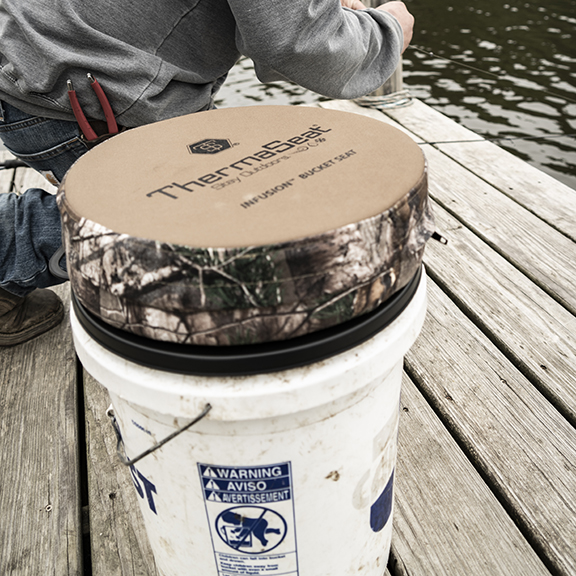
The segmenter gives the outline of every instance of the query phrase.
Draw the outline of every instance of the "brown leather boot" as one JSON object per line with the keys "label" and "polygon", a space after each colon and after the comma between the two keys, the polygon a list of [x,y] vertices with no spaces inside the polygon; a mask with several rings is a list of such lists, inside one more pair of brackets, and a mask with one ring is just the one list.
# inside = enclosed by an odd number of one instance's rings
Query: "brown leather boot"
{"label": "brown leather boot", "polygon": [[62,321],[64,314],[64,307],[59,297],[52,290],[38,289],[24,297],[19,297],[0,288],[0,346],[12,346],[29,340],[49,330],[57,325]]}

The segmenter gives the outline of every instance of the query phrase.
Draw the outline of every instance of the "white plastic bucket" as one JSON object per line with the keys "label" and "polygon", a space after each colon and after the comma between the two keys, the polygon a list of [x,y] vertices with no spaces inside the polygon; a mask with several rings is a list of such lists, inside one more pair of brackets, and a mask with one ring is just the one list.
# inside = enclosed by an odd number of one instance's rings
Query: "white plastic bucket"
{"label": "white plastic bucket", "polygon": [[100,345],[72,312],[72,327],[77,353],[88,372],[108,389],[128,458],[134,458],[198,416],[208,403],[213,407],[206,417],[131,467],[146,529],[161,576],[197,575],[202,576],[276,575],[321,576],[381,576],[386,568],[392,532],[393,489],[403,358],[420,332],[426,311],[426,281],[423,272],[409,302],[391,323],[363,343],[331,357],[296,368],[253,375],[215,377],[173,373],[139,365]]}

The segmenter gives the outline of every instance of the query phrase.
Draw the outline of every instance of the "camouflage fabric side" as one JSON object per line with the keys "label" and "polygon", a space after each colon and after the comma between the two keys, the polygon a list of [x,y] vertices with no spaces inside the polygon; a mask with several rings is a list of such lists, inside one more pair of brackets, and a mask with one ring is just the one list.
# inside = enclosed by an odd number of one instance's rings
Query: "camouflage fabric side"
{"label": "camouflage fabric side", "polygon": [[62,215],[69,274],[74,292],[84,306],[106,322],[118,328],[157,340],[200,345],[231,345],[288,339],[332,326],[373,310],[410,281],[421,263],[425,245],[433,231],[433,221],[427,193],[426,170],[420,182],[392,208],[377,216],[316,236],[271,246],[232,249],[195,248],[148,240],[117,233],[72,212],[66,202],[65,190],[61,188],[58,198]]}

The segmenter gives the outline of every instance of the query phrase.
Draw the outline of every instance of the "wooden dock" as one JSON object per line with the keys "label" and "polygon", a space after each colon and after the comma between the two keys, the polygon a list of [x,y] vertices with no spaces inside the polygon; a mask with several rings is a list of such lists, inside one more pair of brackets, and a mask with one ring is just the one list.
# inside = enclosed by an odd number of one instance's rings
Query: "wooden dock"
{"label": "wooden dock", "polygon": [[[424,260],[429,280],[429,309],[423,332],[406,358],[395,491],[394,534],[388,571],[395,576],[513,576],[576,575],[576,192],[460,126],[417,100],[410,105],[384,112],[362,108],[350,102],[325,102],[321,106],[364,114],[400,127],[421,143],[428,159],[437,230],[449,243],[429,242]],[[77,364],[68,324],[25,344],[0,351],[0,575],[37,575],[151,576],[157,574],[128,470],[116,460],[116,440],[104,412],[109,404],[105,391]],[[0,172],[0,192],[46,185],[42,178],[27,168]],[[55,290],[67,299],[69,287],[65,284]]]}

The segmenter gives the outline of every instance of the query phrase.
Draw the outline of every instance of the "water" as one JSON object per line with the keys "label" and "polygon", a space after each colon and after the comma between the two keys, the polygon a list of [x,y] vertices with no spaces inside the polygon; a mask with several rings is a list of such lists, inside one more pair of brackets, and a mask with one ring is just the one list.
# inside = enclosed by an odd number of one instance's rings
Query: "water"
{"label": "water", "polygon": [[[550,136],[545,139],[500,140],[498,144],[576,190],[576,0],[551,0],[546,6],[515,0],[509,0],[503,4],[494,0],[475,3],[468,0],[460,4],[446,4],[433,0],[407,0],[407,5],[417,19],[413,47],[405,52],[403,62],[405,87],[415,96],[470,129],[488,138]],[[324,100],[321,96],[286,82],[263,85],[255,77],[251,62],[245,58],[232,71],[219,96],[218,106],[238,106],[264,104],[293,104],[312,103]]]}

